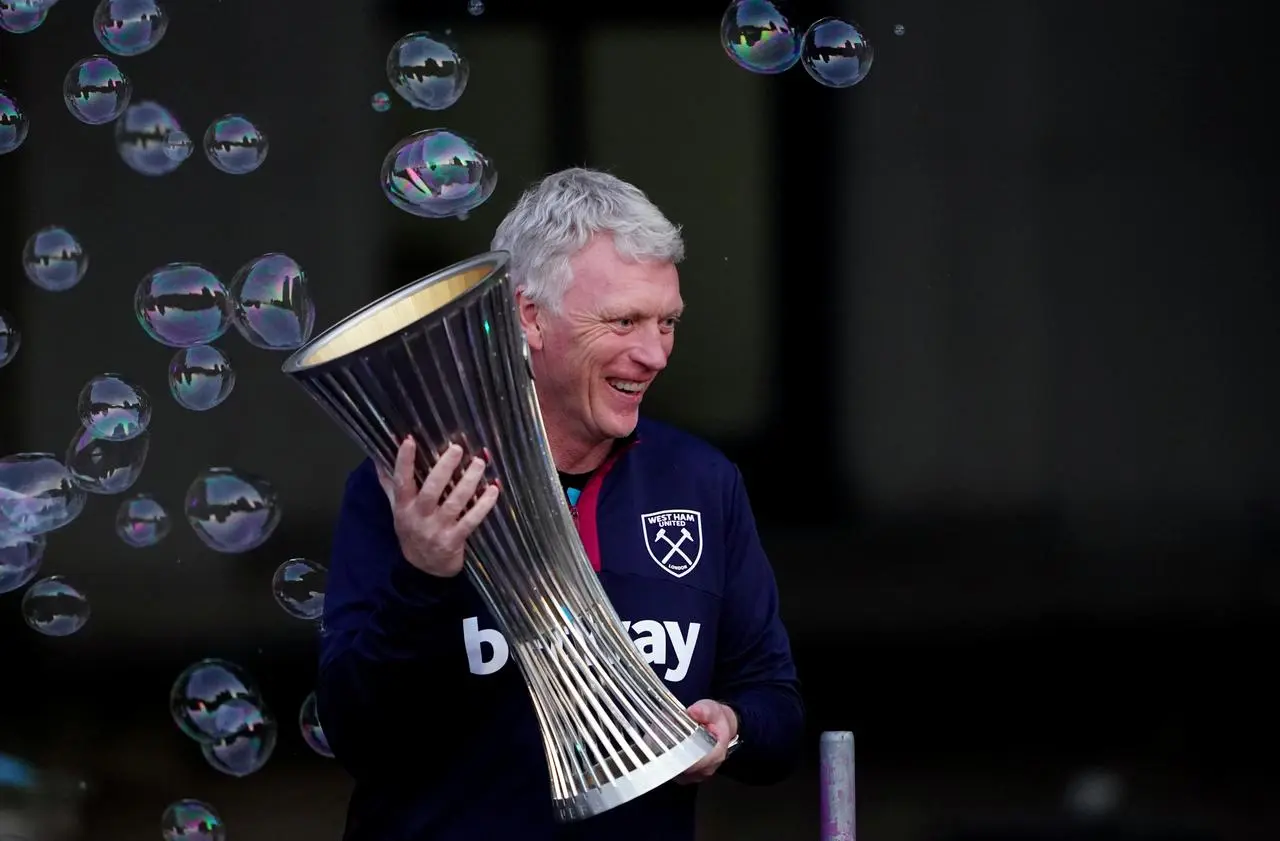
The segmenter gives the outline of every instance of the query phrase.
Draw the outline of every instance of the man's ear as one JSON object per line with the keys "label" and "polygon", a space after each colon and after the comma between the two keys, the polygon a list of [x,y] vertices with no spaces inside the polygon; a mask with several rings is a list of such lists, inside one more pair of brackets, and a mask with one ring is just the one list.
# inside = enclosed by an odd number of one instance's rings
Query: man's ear
{"label": "man's ear", "polygon": [[518,290],[516,294],[520,322],[530,349],[537,351],[542,350],[543,340],[541,328],[539,323],[540,309],[537,303],[529,299],[522,290]]}

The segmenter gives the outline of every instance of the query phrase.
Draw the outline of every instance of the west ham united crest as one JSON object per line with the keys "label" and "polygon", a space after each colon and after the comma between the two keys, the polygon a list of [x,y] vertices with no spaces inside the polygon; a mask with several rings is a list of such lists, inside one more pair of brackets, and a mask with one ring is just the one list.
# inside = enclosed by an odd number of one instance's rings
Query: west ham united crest
{"label": "west ham united crest", "polygon": [[700,558],[703,544],[701,515],[698,511],[679,509],[670,509],[641,515],[642,526],[648,552],[658,566],[678,579],[690,573],[696,566]]}

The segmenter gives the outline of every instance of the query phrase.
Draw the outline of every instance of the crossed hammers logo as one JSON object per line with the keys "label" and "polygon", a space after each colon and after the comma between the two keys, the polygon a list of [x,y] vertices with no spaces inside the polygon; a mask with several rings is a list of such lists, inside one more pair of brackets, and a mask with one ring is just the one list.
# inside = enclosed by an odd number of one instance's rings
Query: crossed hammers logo
{"label": "crossed hammers logo", "polygon": [[665,556],[661,559],[660,563],[665,564],[669,561],[672,556],[678,554],[688,563],[692,564],[692,560],[680,547],[687,541],[693,540],[693,537],[687,528],[680,528],[681,535],[678,541],[673,541],[666,533],[666,528],[660,528],[655,536],[655,542],[660,541],[667,543],[670,548]]}

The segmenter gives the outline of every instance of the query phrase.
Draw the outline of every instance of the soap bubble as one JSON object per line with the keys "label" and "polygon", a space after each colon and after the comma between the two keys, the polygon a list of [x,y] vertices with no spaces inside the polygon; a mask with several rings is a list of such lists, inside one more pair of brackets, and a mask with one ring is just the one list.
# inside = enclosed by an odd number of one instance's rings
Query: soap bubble
{"label": "soap bubble", "polygon": [[465,90],[469,76],[469,66],[448,37],[427,32],[413,32],[399,39],[390,50],[386,63],[387,77],[394,90],[413,107],[428,110],[443,110],[456,103]]}
{"label": "soap bubble", "polygon": [[76,62],[65,76],[63,84],[63,95],[67,108],[77,120],[90,125],[102,125],[117,119],[129,105],[132,89],[130,80],[111,59],[100,55],[94,55]]}
{"label": "soap bubble", "polygon": [[14,359],[21,345],[22,334],[13,316],[0,309],[0,368],[4,367]]}
{"label": "soap bubble", "polygon": [[381,172],[383,191],[393,205],[414,215],[427,218],[444,218],[470,212],[487,200],[496,187],[498,176],[496,167],[467,139],[446,129],[428,129],[409,135],[394,146],[385,157]]}
{"label": "soap bubble", "polygon": [[264,704],[260,687],[241,667],[225,660],[209,658],[190,665],[179,674],[170,690],[170,710],[172,718],[182,732],[190,738],[205,744],[233,736],[261,718]]}
{"label": "soap bubble", "polygon": [[220,816],[209,804],[193,799],[184,799],[171,804],[164,810],[161,820],[162,841],[226,841],[226,829]]}
{"label": "soap bubble", "polygon": [[299,711],[299,727],[305,743],[319,755],[329,758],[334,758],[334,754],[324,733],[319,717],[316,692],[312,691],[304,700]]}
{"label": "soap bubble", "polygon": [[81,281],[87,270],[89,262],[88,256],[79,242],[69,231],[59,226],[49,226],[41,229],[28,238],[23,251],[23,269],[28,278],[39,287],[48,291],[59,292],[71,289]]}
{"label": "soap bubble", "polygon": [[75,483],[71,471],[52,455],[45,453],[21,453],[0,459],[0,531],[12,534],[34,535],[43,534],[61,528],[76,519],[83,510],[87,499],[86,492]]}
{"label": "soap bubble", "polygon": [[81,390],[78,401],[79,418],[83,427],[96,437],[106,440],[121,441],[136,437],[147,429],[151,419],[152,409],[150,398],[142,387],[131,382],[121,375],[108,373],[93,377]]}
{"label": "soap bubble", "polygon": [[156,0],[101,0],[96,9],[93,18],[94,31],[100,43],[111,53],[122,56],[136,56],[151,50],[162,40],[168,25],[168,15]]}
{"label": "soap bubble", "polygon": [[180,130],[171,131],[166,140],[164,150],[167,157],[173,161],[182,162],[189,157],[193,149],[193,143],[190,137],[184,132]]}
{"label": "soap bubble", "polygon": [[204,136],[203,143],[206,156],[216,169],[228,174],[237,175],[247,174],[259,168],[266,158],[269,150],[268,137],[242,115],[229,114],[212,121]]}
{"label": "soap bubble", "polygon": [[389,110],[391,106],[390,96],[384,92],[377,92],[371,98],[371,107],[377,112],[385,112]]}
{"label": "soap bubble", "polygon": [[19,148],[25,140],[29,131],[29,119],[16,100],[6,92],[0,89],[0,154],[7,154]]}
{"label": "soap bubble", "polygon": [[901,36],[905,35],[906,29],[904,25],[900,23],[893,26],[893,33],[897,36]]}
{"label": "soap bubble", "polygon": [[721,19],[721,43],[731,60],[744,69],[761,74],[779,74],[793,67],[800,58],[802,37],[775,3],[768,0],[737,0],[730,4]]}
{"label": "soap bubble", "polygon": [[484,11],[485,7],[482,0],[469,0],[468,5],[468,12],[474,16],[480,16]]}
{"label": "soap bubble", "polygon": [[184,510],[188,521],[199,539],[213,551],[230,554],[243,553],[262,546],[280,523],[281,512],[276,491],[268,480],[224,467],[214,467],[201,472],[190,486],[185,497]]}
{"label": "soap bubble", "polygon": [[88,492],[100,495],[115,495],[130,489],[140,476],[149,452],[150,435],[146,431],[126,440],[106,440],[99,438],[90,430],[81,427],[73,437],[67,451],[66,465],[76,485]]}
{"label": "soap bubble", "polygon": [[125,164],[140,174],[153,177],[165,175],[177,169],[183,160],[174,160],[167,152],[169,136],[182,130],[173,114],[162,106],[152,101],[143,101],[130,104],[116,122],[114,131],[117,150]]}
{"label": "soap bubble", "polygon": [[268,709],[261,708],[242,728],[232,735],[201,745],[202,754],[209,765],[220,772],[235,777],[244,777],[261,769],[271,757],[278,740],[278,726]]}
{"label": "soap bubble", "polygon": [[318,563],[303,559],[293,559],[283,563],[277,568],[272,581],[273,593],[278,604],[292,617],[307,620],[319,620],[323,615],[328,572],[326,567]]}
{"label": "soap bubble", "polygon": [[211,343],[225,333],[232,323],[232,306],[228,291],[219,279],[207,269],[195,263],[179,262],[165,265],[147,274],[140,283],[135,293],[135,315],[146,333],[153,339],[169,347],[182,348]]}
{"label": "soap bubble", "polygon": [[236,272],[228,290],[233,303],[236,327],[242,336],[254,346],[269,350],[295,349],[302,346],[310,337],[314,326],[315,312],[305,272],[292,258],[280,253],[269,253],[250,260]]}
{"label": "soap bubble", "polygon": [[847,21],[831,17],[825,17],[812,24],[804,34],[800,63],[814,80],[827,87],[840,88],[853,86],[865,78],[871,68],[874,56],[873,48],[857,26]]}
{"label": "soap bubble", "polygon": [[39,0],[0,0],[0,30],[15,34],[26,34],[38,28],[46,19],[48,8],[52,3],[47,4]]}
{"label": "soap bubble", "polygon": [[169,366],[169,382],[170,392],[176,402],[184,408],[195,411],[206,411],[222,403],[231,393],[235,385],[236,375],[227,358],[221,351],[211,345],[197,345],[190,348],[180,349],[173,357]]}
{"label": "soap bubble", "polygon": [[0,594],[12,592],[23,587],[33,579],[38,572],[43,560],[47,542],[43,535],[29,535],[0,531]]}
{"label": "soap bubble", "polygon": [[30,586],[24,594],[21,603],[21,613],[29,627],[48,636],[62,637],[76,633],[84,627],[90,616],[89,602],[84,595],[61,576],[53,576],[36,582]]}
{"label": "soap bubble", "polygon": [[163,540],[171,532],[171,520],[163,505],[149,494],[139,494],[122,501],[117,511],[115,525],[117,534],[123,542],[132,547],[139,548],[152,546]]}

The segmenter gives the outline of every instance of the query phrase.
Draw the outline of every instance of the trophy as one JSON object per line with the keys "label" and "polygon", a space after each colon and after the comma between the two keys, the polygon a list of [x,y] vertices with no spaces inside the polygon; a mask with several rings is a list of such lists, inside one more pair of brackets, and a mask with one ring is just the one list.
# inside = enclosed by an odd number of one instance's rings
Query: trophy
{"label": "trophy", "polygon": [[716,739],[687,714],[631,642],[582,548],[547,442],[505,252],[491,252],[469,259],[403,287],[350,315],[294,352],[282,366],[383,471],[391,474],[400,442],[409,434],[418,442],[415,475],[420,484],[448,444],[459,443],[467,453],[453,481],[474,455],[486,459],[486,479],[502,485],[498,503],[467,541],[465,571],[509,642],[539,722],[557,815],[562,823],[588,818],[640,796],[681,774],[716,747]]}

